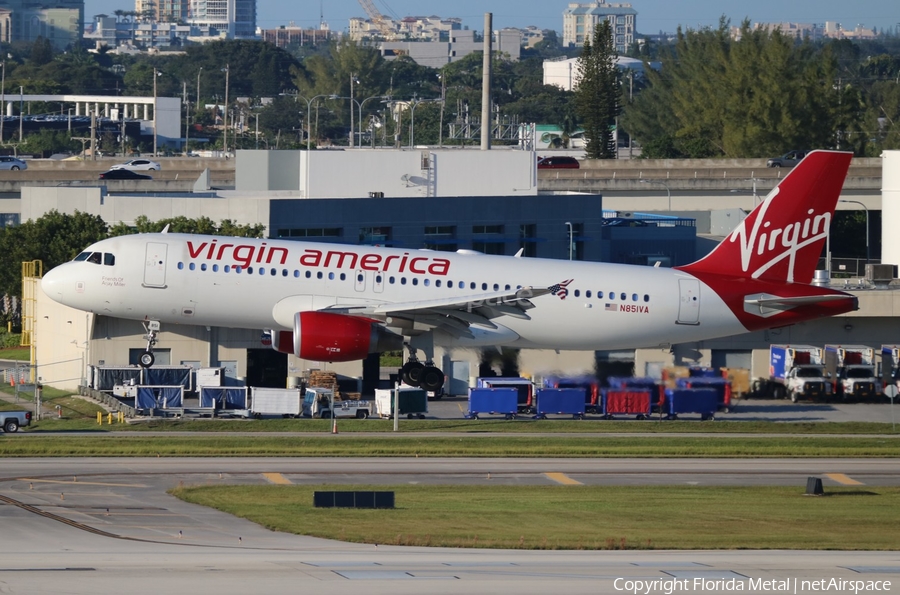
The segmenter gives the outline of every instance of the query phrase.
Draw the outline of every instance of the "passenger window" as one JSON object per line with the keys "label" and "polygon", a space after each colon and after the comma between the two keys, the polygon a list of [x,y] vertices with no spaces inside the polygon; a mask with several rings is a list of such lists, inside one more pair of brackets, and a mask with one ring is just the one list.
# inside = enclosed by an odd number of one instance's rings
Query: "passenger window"
{"label": "passenger window", "polygon": [[177,268],[180,270],[182,270],[184,267],[184,263],[180,262],[177,264]]}
{"label": "passenger window", "polygon": [[212,267],[212,271],[214,272],[218,272],[219,268],[219,265],[217,264],[213,264]]}
{"label": "passenger window", "polygon": [[[271,268],[270,270],[270,274],[271,276],[275,276],[277,275],[277,271],[275,268]],[[286,270],[285,273],[286,275]]]}
{"label": "passenger window", "polygon": [[620,299],[623,301],[625,301],[627,298],[626,294],[623,291],[620,295]]}
{"label": "passenger window", "polygon": [[430,281],[429,279],[425,279],[423,282],[423,285],[427,287],[428,286],[430,286]]}
{"label": "passenger window", "polygon": [[225,273],[227,273],[231,272],[231,266],[229,265],[225,265],[223,269]]}
{"label": "passenger window", "polygon": [[[254,268],[252,267],[247,267],[247,273],[251,275],[254,273]],[[192,265],[191,265],[192,267],[194,266]]]}
{"label": "passenger window", "polygon": [[192,271],[196,269],[196,267],[195,263],[190,263],[189,265],[189,269]]}
{"label": "passenger window", "polygon": [[300,276],[300,272],[299,270],[295,270],[293,271],[293,275],[295,278],[299,278]]}
{"label": "passenger window", "polygon": [[632,301],[638,301],[638,294],[634,293],[636,294],[632,294]]}
{"label": "passenger window", "polygon": [[435,286],[437,287],[441,287],[441,280],[439,279],[435,281]]}
{"label": "passenger window", "polygon": [[600,291],[597,292],[597,297],[598,299],[602,299],[604,295],[604,292]]}
{"label": "passenger window", "polygon": [[506,284],[505,287],[505,291],[509,291],[511,288],[512,287],[508,284]]}
{"label": "passenger window", "polygon": [[[460,289],[464,289],[465,285],[463,281],[460,281],[458,285],[458,286]],[[473,285],[473,290],[474,288],[474,282]]]}
{"label": "passenger window", "polygon": [[488,288],[488,284],[486,283],[482,283],[482,290],[487,290]]}
{"label": "passenger window", "polygon": [[585,295],[586,298],[591,298],[591,292],[590,290],[586,290]]}
{"label": "passenger window", "polygon": [[395,284],[395,277],[391,276],[389,278],[389,284]]}
{"label": "passenger window", "polygon": [[376,283],[380,284],[383,282],[383,278],[380,274],[376,276]]}
{"label": "passenger window", "polygon": [[470,285],[470,287],[472,290],[476,289],[477,286],[475,282],[471,282]]}
{"label": "passenger window", "polygon": [[415,286],[419,285],[418,284],[418,278],[412,278],[412,284]]}
{"label": "passenger window", "polygon": [[401,285],[405,285],[406,283],[406,279],[405,277],[401,277],[400,279],[400,283]]}
{"label": "passenger window", "polygon": [[287,269],[283,269],[282,271],[282,275],[283,277],[287,277],[288,275],[289,274]]}
{"label": "passenger window", "polygon": [[306,271],[305,273],[305,277],[308,279],[312,278],[311,277],[311,271]]}
{"label": "passenger window", "polygon": [[320,280],[323,279],[323,273],[322,271],[318,271],[316,274],[316,278]]}
{"label": "passenger window", "polygon": [[647,294],[646,293],[643,297],[644,302],[649,302],[650,296]]}
{"label": "passenger window", "polygon": [[113,254],[109,253],[104,253],[103,257],[104,259],[104,265],[109,266],[114,266],[115,264],[115,257]]}
{"label": "passenger window", "polygon": [[328,279],[330,280],[334,280],[335,277],[333,272],[330,272],[328,275]]}
{"label": "passenger window", "polygon": [[200,269],[201,267],[201,271],[205,271],[207,270],[207,266],[206,263],[202,263]]}
{"label": "passenger window", "polygon": [[499,291],[499,284],[494,283],[496,284],[493,285],[493,290],[495,291]]}
{"label": "passenger window", "polygon": [[574,289],[574,296],[576,297],[580,297],[580,290],[576,289],[575,291]]}
{"label": "passenger window", "polygon": [[609,292],[609,299],[611,300],[615,300],[616,298],[616,297],[614,292]]}
{"label": "passenger window", "polygon": [[234,270],[235,273],[240,274],[242,270],[242,267],[240,266],[235,266],[233,270]]}
{"label": "passenger window", "polygon": [[340,276],[340,280],[342,281],[346,280],[346,275],[345,273],[341,273]]}
{"label": "passenger window", "polygon": [[358,281],[356,282],[362,283],[364,279],[364,277],[362,273],[358,274],[356,280]]}

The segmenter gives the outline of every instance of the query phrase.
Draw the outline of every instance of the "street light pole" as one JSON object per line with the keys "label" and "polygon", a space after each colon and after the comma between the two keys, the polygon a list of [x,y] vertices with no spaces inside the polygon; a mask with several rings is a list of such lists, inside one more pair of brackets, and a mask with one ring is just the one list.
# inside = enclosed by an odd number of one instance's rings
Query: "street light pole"
{"label": "street light pole", "polygon": [[671,198],[671,194],[670,190],[668,186],[665,182],[655,180],[651,180],[641,179],[640,183],[654,184],[663,186],[666,189],[668,202],[668,211],[670,212],[672,211]]}
{"label": "street light pole", "polygon": [[[307,102],[307,118],[306,122],[307,126],[307,151],[309,151],[311,147],[311,134],[312,130],[311,125],[311,105],[317,98],[322,98],[336,99],[340,97],[334,94],[320,94],[322,95],[317,95],[309,99],[307,99],[301,95],[296,95],[300,98]],[[351,114],[352,112],[352,103],[351,105]]]}
{"label": "street light pole", "polygon": [[[358,121],[360,141],[359,145],[361,148],[362,134],[363,129],[362,125],[363,121],[362,112],[363,107],[366,102],[372,99],[384,99],[388,96],[381,95],[377,96],[371,96],[364,99],[360,102],[356,102],[358,107]],[[352,102],[351,104],[351,111],[352,109]]]}
{"label": "street light pole", "polygon": [[567,221],[565,224],[568,229],[568,255],[570,262],[573,258],[573,224]]}
{"label": "street light pole", "polygon": [[163,73],[159,72],[154,66],[153,73],[153,153],[155,157],[157,154],[157,122],[158,124],[157,115],[157,78]]}
{"label": "street light pole", "polygon": [[3,126],[6,113],[5,94],[5,59],[0,66],[2,69],[2,76],[0,76],[0,144],[4,143]]}
{"label": "street light pole", "polygon": [[847,199],[839,199],[838,203],[839,202],[846,203],[854,203],[862,206],[865,211],[866,219],[866,264],[869,264],[870,260],[870,247],[869,224],[869,212],[865,204],[859,201]]}
{"label": "street light pole", "polygon": [[225,93],[224,120],[224,130],[223,147],[226,159],[228,154],[227,140],[228,136],[228,119],[229,97],[229,77],[230,71],[229,66],[227,63],[226,66],[223,70],[226,74]]}
{"label": "street light pole", "polygon": [[351,148],[355,147],[355,141],[353,104],[354,100],[354,92],[355,74],[351,73],[350,78],[350,98],[351,102],[350,111],[350,146]]}

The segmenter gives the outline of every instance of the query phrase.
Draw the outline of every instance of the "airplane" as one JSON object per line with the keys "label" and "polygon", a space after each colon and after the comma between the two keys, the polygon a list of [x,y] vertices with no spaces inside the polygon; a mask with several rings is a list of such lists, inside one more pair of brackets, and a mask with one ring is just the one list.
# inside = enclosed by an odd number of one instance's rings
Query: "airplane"
{"label": "airplane", "polygon": [[143,321],[148,345],[139,362],[147,368],[154,363],[153,350],[161,324],[185,324],[269,330],[275,350],[310,360],[333,362],[360,360],[372,353],[406,349],[409,357],[399,372],[404,383],[439,392],[445,375],[433,362],[435,346],[532,348],[564,350],[608,350],[671,345],[745,333],[849,312],[858,308],[855,296],[811,283],[851,159],[847,152],[811,151],[710,254],[691,264],[669,268],[520,257],[486,255],[469,251],[448,252],[270,239],[235,238],[162,232],[114,237],[92,244],[71,261],[54,268],[42,278],[42,289],[51,299],[77,309],[113,317]]}

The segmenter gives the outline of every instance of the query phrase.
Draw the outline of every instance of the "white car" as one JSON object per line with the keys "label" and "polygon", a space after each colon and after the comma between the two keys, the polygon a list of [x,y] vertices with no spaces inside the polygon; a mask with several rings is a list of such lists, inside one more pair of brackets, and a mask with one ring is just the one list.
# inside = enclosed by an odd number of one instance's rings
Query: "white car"
{"label": "white car", "polygon": [[114,165],[110,167],[111,170],[124,169],[135,171],[158,171],[162,169],[160,163],[145,159],[133,159],[123,163]]}

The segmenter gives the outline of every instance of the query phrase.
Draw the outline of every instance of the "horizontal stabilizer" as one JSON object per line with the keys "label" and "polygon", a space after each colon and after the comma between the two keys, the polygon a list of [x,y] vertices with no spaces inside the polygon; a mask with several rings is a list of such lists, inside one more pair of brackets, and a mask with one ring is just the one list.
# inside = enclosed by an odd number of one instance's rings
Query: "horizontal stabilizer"
{"label": "horizontal stabilizer", "polygon": [[775,296],[770,294],[753,294],[745,297],[744,301],[745,311],[759,316],[766,317],[801,306],[817,304],[834,301],[852,299],[852,297],[845,294],[832,294],[784,297]]}

